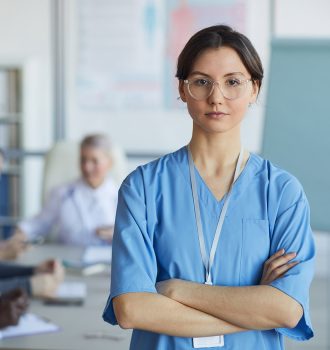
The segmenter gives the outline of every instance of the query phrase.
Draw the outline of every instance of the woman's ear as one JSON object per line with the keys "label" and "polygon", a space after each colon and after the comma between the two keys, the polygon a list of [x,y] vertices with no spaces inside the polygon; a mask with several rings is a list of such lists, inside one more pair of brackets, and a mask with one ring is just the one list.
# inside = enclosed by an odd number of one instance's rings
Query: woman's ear
{"label": "woman's ear", "polygon": [[252,80],[252,87],[251,98],[250,103],[252,104],[256,102],[259,92],[259,82],[254,80]]}
{"label": "woman's ear", "polygon": [[180,97],[183,102],[186,102],[186,97],[184,87],[184,82],[183,80],[179,80],[179,86],[178,88]]}

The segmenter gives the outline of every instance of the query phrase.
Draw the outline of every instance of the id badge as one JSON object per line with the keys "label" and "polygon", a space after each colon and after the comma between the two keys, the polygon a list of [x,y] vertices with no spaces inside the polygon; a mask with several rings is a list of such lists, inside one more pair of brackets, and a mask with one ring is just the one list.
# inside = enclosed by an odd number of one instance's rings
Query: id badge
{"label": "id badge", "polygon": [[193,347],[196,348],[206,348],[219,347],[223,347],[224,345],[224,338],[225,337],[222,335],[217,336],[205,337],[193,338]]}

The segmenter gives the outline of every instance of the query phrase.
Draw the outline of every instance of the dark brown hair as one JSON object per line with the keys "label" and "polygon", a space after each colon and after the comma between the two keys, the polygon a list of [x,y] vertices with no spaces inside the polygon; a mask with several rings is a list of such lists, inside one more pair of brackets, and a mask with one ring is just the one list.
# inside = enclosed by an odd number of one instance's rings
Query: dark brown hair
{"label": "dark brown hair", "polygon": [[234,30],[230,27],[225,25],[216,25],[202,29],[191,37],[183,49],[178,58],[176,77],[180,80],[187,79],[192,69],[194,63],[201,53],[208,49],[216,49],[222,47],[230,47],[236,51],[250,75],[252,80],[257,84],[260,90],[263,77],[263,67],[259,55],[248,38],[244,35]]}

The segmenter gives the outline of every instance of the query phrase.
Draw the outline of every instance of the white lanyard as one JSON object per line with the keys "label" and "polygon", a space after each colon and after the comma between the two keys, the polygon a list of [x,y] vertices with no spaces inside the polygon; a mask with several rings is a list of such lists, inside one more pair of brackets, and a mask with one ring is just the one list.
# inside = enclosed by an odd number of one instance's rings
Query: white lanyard
{"label": "white lanyard", "polygon": [[240,152],[237,162],[234,175],[234,179],[226,196],[224,204],[222,209],[220,215],[214,237],[212,244],[210,253],[209,258],[207,257],[204,236],[202,225],[200,209],[196,181],[193,159],[189,145],[187,147],[188,151],[189,165],[190,176],[194,203],[196,220],[198,234],[199,238],[200,248],[202,258],[206,273],[205,283],[212,285],[211,270],[213,263],[217,247],[225,217],[228,208],[232,190],[233,184],[237,180],[242,163],[244,151],[242,146]]}

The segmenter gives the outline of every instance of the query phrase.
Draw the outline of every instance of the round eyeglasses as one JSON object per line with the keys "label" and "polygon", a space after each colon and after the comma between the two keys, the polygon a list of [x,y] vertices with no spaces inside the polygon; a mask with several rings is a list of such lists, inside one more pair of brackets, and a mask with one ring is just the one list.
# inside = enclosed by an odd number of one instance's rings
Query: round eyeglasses
{"label": "round eyeglasses", "polygon": [[251,81],[252,83],[252,79],[243,80],[236,78],[228,78],[222,85],[220,82],[209,79],[203,78],[194,78],[188,79],[182,81],[188,86],[188,91],[192,98],[198,101],[207,99],[213,93],[215,84],[217,84],[222,94],[226,99],[230,100],[234,100],[243,96],[246,91],[247,83]]}

